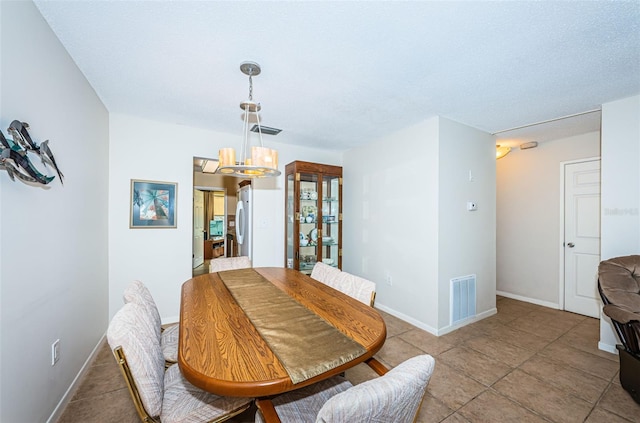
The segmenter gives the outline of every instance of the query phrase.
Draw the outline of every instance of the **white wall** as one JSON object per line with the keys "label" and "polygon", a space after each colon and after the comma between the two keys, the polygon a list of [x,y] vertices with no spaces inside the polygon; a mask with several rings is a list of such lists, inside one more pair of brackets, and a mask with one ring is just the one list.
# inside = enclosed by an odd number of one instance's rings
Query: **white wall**
{"label": "white wall", "polygon": [[[438,325],[437,317],[438,301],[437,292],[438,258],[438,140],[439,120],[434,118],[384,138],[372,144],[346,152],[344,157],[343,210],[343,270],[362,276],[377,283],[376,305],[418,322],[435,331]],[[386,282],[387,275],[391,277],[393,285],[389,286]]]}
{"label": "white wall", "polygon": [[[450,329],[450,279],[472,274],[476,274],[476,313],[482,317],[495,313],[496,289],[496,178],[495,139],[489,134],[446,119],[440,119],[439,181],[439,211],[438,244],[439,266],[438,288],[439,306],[439,330],[445,331]],[[477,211],[467,211],[467,204],[470,200],[478,206]]]}
{"label": "white wall", "polygon": [[[640,122],[640,95],[604,104],[602,108],[602,157],[601,184],[602,188],[601,207],[601,259],[605,260],[609,258],[634,254],[640,254],[640,174]],[[615,344],[619,342],[615,336],[609,319],[603,316],[600,327],[600,348],[615,351]]]}
{"label": "white wall", "polygon": [[[112,114],[110,118],[110,160],[109,215],[110,237],[109,253],[110,263],[109,316],[113,315],[122,305],[122,293],[130,280],[139,279],[148,286],[157,304],[164,322],[177,321],[179,312],[180,286],[192,276],[192,228],[193,157],[216,157],[219,148],[228,146],[239,147],[241,130],[236,134],[226,134],[170,123],[163,123],[125,115]],[[254,180],[254,266],[282,266],[284,259],[284,174],[279,177]],[[158,180],[178,183],[176,229],[129,229],[130,179]],[[279,149],[280,168],[283,172],[286,163],[295,159],[322,162],[341,166],[341,153],[281,145],[266,140],[266,145]]]}
{"label": "white wall", "polygon": [[[374,281],[377,285],[376,305],[435,334],[449,329],[449,278],[476,272],[480,281],[478,292],[478,313],[490,312],[495,305],[495,176],[494,141],[490,135],[442,118],[433,118],[384,138],[370,145],[347,151],[344,158],[344,202],[343,269]],[[472,199],[482,205],[478,212],[466,212],[466,201]],[[476,176],[475,183],[467,183],[470,168]],[[458,239],[465,239],[466,246],[459,247]],[[387,284],[387,277],[391,277],[392,285]]]}
{"label": "white wall", "polygon": [[[11,181],[5,172],[0,172],[0,316],[1,350],[0,375],[0,422],[44,422],[50,416],[103,335],[108,324],[108,229],[107,222],[108,200],[108,116],[107,111],[32,3],[2,1],[0,5],[1,23],[0,127],[4,130],[15,119],[26,121],[31,125],[30,133],[36,142],[50,139],[50,146],[65,177],[63,186],[57,177],[45,189]],[[51,367],[51,342],[60,338],[60,361]],[[34,165],[40,161],[32,157]]]}
{"label": "white wall", "polygon": [[560,238],[560,162],[600,156],[600,135],[598,131],[586,134],[542,143],[537,148],[525,150],[514,149],[505,157],[497,161],[497,291],[501,294],[555,308],[559,307],[559,249],[562,242]]}

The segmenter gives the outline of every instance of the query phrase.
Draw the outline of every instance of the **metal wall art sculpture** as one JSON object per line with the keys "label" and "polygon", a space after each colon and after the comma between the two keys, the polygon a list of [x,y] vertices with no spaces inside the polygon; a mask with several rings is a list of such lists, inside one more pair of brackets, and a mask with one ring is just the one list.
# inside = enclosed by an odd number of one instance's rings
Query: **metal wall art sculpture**
{"label": "metal wall art sculpture", "polygon": [[11,180],[19,179],[24,182],[47,185],[56,177],[43,174],[34,166],[29,157],[29,153],[39,156],[46,170],[49,167],[53,168],[57,174],[62,184],[64,176],[58,166],[51,150],[48,145],[49,140],[44,141],[39,145],[34,142],[27,130],[30,126],[25,122],[14,120],[7,129],[14,140],[8,140],[0,130],[0,170],[5,170],[8,174]]}

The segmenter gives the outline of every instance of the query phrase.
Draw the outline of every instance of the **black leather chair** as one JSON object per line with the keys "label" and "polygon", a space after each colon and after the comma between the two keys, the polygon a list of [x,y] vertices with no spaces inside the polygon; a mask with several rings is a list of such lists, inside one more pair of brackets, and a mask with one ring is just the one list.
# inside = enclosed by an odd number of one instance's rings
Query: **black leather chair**
{"label": "black leather chair", "polygon": [[612,321],[618,336],[622,344],[616,346],[619,352],[620,368],[620,381],[623,388],[630,393],[634,400],[640,404],[640,254],[609,259],[601,262],[598,269],[598,289],[604,304],[603,311]]}

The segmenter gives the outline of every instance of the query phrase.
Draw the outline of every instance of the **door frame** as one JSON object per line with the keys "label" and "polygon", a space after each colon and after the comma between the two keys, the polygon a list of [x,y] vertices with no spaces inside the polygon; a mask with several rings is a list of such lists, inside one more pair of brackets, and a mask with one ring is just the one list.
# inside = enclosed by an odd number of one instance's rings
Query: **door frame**
{"label": "door frame", "polygon": [[[226,239],[228,220],[226,202],[227,192],[226,188],[222,187],[204,186],[194,186],[194,190],[198,190],[206,192],[207,191],[219,191],[224,192],[225,200],[225,212],[224,214],[225,224],[223,236],[225,240],[225,257],[226,255],[227,244]],[[194,222],[192,222],[192,233],[194,228]]]}
{"label": "door frame", "polygon": [[559,289],[558,306],[560,310],[565,310],[565,248],[564,244],[565,224],[565,170],[567,165],[595,161],[602,161],[600,156],[586,158],[566,161],[560,161],[560,194],[559,237],[560,242],[558,247],[559,249]]}

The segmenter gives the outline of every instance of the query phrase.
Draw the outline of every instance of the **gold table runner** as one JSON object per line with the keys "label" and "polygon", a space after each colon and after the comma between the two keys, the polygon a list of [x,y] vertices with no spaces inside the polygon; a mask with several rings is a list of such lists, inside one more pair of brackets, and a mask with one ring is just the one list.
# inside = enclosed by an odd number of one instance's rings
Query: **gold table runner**
{"label": "gold table runner", "polygon": [[348,362],[364,354],[366,350],[363,346],[346,336],[326,321],[312,312],[276,287],[253,269],[234,270],[218,272],[220,277],[246,315],[287,371],[294,384],[304,381]]}

